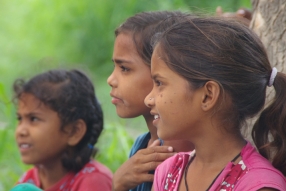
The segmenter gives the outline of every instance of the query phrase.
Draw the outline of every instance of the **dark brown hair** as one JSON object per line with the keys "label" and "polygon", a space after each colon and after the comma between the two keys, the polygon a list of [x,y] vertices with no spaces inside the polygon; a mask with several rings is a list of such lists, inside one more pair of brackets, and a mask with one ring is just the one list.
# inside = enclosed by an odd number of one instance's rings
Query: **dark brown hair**
{"label": "dark brown hair", "polygon": [[80,170],[86,163],[90,161],[91,156],[95,156],[96,150],[92,147],[97,141],[103,128],[103,115],[101,107],[96,98],[93,84],[83,72],[76,70],[67,71],[65,70],[53,70],[37,75],[26,82],[21,79],[15,81],[14,86],[15,98],[20,100],[23,93],[27,93],[31,94],[53,110],[57,112],[62,124],[61,131],[64,131],[66,125],[81,119],[86,123],[87,130],[83,138],[76,146],[67,148],[62,158],[62,164],[67,170],[76,172]]}
{"label": "dark brown hair", "polygon": [[168,27],[167,25],[163,25],[158,28],[157,25],[163,21],[169,20],[167,21],[171,24],[176,21],[171,19],[176,17],[174,16],[185,16],[190,14],[185,13],[178,11],[153,11],[149,12],[144,12],[138,13],[131,17],[130,17],[115,30],[115,37],[122,33],[127,33],[132,35],[133,41],[136,47],[137,51],[139,55],[147,65],[151,65],[151,58],[153,50],[151,43],[151,39],[154,34],[158,32],[162,31]]}
{"label": "dark brown hair", "polygon": [[[201,87],[208,81],[212,80],[219,84],[223,93],[231,98],[231,103],[228,108],[228,112],[224,112],[224,118],[231,119],[232,124],[236,127],[240,128],[247,118],[252,117],[258,113],[264,106],[266,94],[266,88],[269,81],[272,70],[264,47],[257,35],[247,27],[237,22],[221,18],[194,18],[180,17],[176,23],[171,26],[164,32],[154,37],[154,45],[158,44],[158,49],[161,53],[161,57],[172,70],[186,79],[194,89]],[[252,134],[255,143],[262,155],[268,159],[273,160],[273,165],[285,175],[286,175],[286,116],[286,109],[285,105],[286,97],[286,76],[278,72],[273,85],[276,91],[276,95],[272,103],[268,108],[264,110],[254,126]],[[272,133],[273,139],[269,139],[268,133]],[[275,147],[274,151],[271,147]]]}

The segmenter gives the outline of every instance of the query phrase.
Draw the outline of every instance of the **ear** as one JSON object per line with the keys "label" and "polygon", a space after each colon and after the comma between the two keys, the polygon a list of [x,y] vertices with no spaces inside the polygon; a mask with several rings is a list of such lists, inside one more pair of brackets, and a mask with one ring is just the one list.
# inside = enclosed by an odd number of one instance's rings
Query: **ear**
{"label": "ear", "polygon": [[221,91],[220,87],[218,83],[213,81],[207,81],[203,88],[203,95],[201,104],[202,106],[203,111],[208,111],[214,107],[217,103],[220,95],[220,91]]}
{"label": "ear", "polygon": [[69,146],[74,146],[78,144],[85,134],[87,129],[86,124],[82,119],[80,119],[75,122],[71,124],[72,126],[73,127],[69,128],[73,130],[69,133],[68,142],[67,142]]}

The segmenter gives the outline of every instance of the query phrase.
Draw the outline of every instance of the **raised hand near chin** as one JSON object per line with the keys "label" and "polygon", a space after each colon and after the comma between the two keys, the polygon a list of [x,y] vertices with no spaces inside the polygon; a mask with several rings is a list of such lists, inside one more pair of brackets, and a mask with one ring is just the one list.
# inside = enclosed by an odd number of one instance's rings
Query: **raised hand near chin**
{"label": "raised hand near chin", "polygon": [[140,184],[144,182],[153,182],[154,175],[148,172],[155,170],[157,166],[161,163],[166,159],[174,155],[173,148],[169,146],[160,146],[160,141],[156,139],[149,147],[145,149],[140,150],[128,160],[119,167],[115,173],[113,177],[113,191],[126,191],[135,187]]}

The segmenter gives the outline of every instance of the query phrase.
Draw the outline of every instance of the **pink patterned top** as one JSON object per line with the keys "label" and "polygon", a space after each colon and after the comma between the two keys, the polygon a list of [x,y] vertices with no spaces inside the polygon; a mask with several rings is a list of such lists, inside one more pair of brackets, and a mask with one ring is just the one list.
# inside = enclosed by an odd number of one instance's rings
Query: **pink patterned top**
{"label": "pink patterned top", "polygon": [[[240,191],[240,190],[257,191],[257,190],[265,187],[272,188],[280,190],[286,190],[286,180],[282,173],[274,168],[269,161],[262,157],[249,142],[248,142],[241,152],[241,156],[242,160],[235,164],[231,162],[227,164],[227,165],[211,186],[208,191],[231,191],[235,190]],[[177,191],[181,179],[188,162],[195,154],[195,150],[190,153],[180,153],[168,159],[158,166],[155,172],[155,176],[153,186],[155,191]]]}

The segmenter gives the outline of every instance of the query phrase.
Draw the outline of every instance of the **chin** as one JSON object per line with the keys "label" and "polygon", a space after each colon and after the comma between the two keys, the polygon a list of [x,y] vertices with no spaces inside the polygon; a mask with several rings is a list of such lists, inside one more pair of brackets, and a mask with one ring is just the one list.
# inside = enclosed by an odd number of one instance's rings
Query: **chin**
{"label": "chin", "polygon": [[141,114],[130,112],[128,112],[124,111],[124,112],[117,109],[116,111],[118,116],[121,118],[133,118],[143,115]]}
{"label": "chin", "polygon": [[32,160],[28,159],[22,158],[22,162],[27,165],[31,165],[35,164]]}

